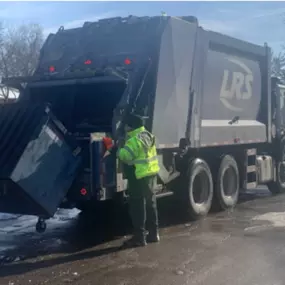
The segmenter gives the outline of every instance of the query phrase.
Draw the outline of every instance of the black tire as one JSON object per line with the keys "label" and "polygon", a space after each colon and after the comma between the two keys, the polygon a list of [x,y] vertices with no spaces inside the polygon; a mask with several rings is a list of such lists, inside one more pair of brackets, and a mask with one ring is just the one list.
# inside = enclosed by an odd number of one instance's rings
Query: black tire
{"label": "black tire", "polygon": [[44,233],[46,231],[47,225],[45,221],[38,221],[36,225],[36,231],[39,233]]}
{"label": "black tire", "polygon": [[191,164],[188,173],[188,187],[187,192],[188,196],[186,200],[187,202],[187,208],[191,219],[197,220],[207,215],[211,208],[213,197],[213,181],[211,171],[208,165],[204,160],[200,159],[195,159]]}
{"label": "black tire", "polygon": [[285,138],[283,138],[280,142],[279,152],[278,152],[277,156],[279,159],[280,160],[276,162],[276,181],[272,181],[267,184],[268,188],[271,193],[275,195],[278,194],[285,193]]}
{"label": "black tire", "polygon": [[239,181],[239,173],[238,166],[235,159],[231,155],[227,155],[222,158],[219,169],[217,175],[214,191],[214,209],[219,210],[225,210],[233,207],[237,204],[238,200],[240,187]]}
{"label": "black tire", "polygon": [[278,181],[272,181],[267,184],[269,191],[274,195],[285,193],[285,161],[283,162],[277,162],[276,176],[276,180]]}

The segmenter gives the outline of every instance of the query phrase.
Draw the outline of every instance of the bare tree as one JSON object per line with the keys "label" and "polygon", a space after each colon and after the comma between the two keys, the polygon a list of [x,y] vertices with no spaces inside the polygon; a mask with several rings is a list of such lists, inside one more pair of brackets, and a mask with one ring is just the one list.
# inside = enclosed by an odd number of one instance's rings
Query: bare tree
{"label": "bare tree", "polygon": [[[0,24],[0,78],[3,77],[30,76],[34,71],[37,65],[41,47],[43,42],[43,30],[41,26],[37,24],[32,24],[22,25],[15,28],[5,28]],[[5,86],[0,86],[4,99],[8,99],[11,90]]]}
{"label": "bare tree", "polygon": [[281,80],[285,81],[285,54],[284,52],[280,52],[278,55],[274,55],[272,52],[272,64],[271,62],[272,74],[274,76],[276,76],[281,78]]}

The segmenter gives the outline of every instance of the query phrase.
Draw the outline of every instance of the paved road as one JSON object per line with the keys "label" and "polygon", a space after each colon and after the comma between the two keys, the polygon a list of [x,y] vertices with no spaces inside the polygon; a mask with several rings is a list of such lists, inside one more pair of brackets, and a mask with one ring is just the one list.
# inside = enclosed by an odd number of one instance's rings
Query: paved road
{"label": "paved road", "polygon": [[33,230],[34,222],[30,218],[24,217],[10,221],[2,222],[0,237],[0,247],[2,247],[2,265],[0,269],[0,284],[22,284],[68,284],[85,285],[89,284],[132,285],[175,285],[193,284],[214,285],[280,285],[285,284],[285,216],[283,212],[285,208],[285,196],[270,197],[264,189],[256,195],[247,194],[242,197],[243,202],[232,212],[225,212],[211,215],[205,220],[194,223],[188,223],[184,221],[175,213],[167,209],[167,203],[161,205],[162,240],[160,244],[152,244],[146,248],[118,250],[129,227],[117,231],[105,229],[105,235],[99,234],[84,217],[79,215],[75,212],[62,212],[49,222],[49,230],[43,235],[35,234]]}

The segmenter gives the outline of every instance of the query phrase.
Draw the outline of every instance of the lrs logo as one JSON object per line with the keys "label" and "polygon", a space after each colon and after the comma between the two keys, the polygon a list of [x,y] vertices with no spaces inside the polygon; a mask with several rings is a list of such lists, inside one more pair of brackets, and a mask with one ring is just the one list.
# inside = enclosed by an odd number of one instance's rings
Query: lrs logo
{"label": "lrs logo", "polygon": [[227,58],[227,60],[235,64],[241,68],[243,72],[236,71],[232,72],[232,79],[230,83],[230,70],[224,70],[223,80],[220,93],[220,99],[224,106],[229,109],[233,111],[242,111],[243,109],[239,107],[233,105],[231,101],[232,99],[241,100],[249,100],[252,96],[252,91],[253,75],[250,69],[242,62],[236,59],[231,58]]}

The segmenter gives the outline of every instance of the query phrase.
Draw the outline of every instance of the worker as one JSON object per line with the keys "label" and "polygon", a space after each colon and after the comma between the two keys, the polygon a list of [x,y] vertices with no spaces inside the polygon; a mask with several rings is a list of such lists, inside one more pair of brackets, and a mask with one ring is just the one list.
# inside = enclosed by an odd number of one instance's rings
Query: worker
{"label": "worker", "polygon": [[[124,174],[128,180],[129,202],[130,215],[134,229],[134,234],[132,238],[125,242],[123,246],[131,247],[144,246],[149,242],[159,242],[158,221],[156,198],[154,191],[154,187],[156,176],[159,171],[159,167],[155,143],[155,137],[145,129],[142,118],[139,117],[133,114],[130,114],[125,121],[126,140],[122,146],[118,145],[117,156],[124,164]],[[145,227],[147,217],[149,224],[149,231],[147,235]]]}

